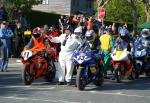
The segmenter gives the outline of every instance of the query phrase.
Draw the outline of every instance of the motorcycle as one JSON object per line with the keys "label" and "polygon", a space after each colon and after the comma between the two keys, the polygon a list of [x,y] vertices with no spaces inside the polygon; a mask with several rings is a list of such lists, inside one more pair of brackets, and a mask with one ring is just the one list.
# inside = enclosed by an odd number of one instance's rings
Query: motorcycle
{"label": "motorcycle", "polygon": [[94,60],[95,55],[97,58],[98,54],[94,54],[87,44],[85,43],[83,43],[83,45],[79,47],[78,48],[78,49],[74,51],[74,55],[73,57],[75,65],[77,69],[76,81],[76,85],[79,90],[84,90],[85,86],[91,82],[93,81],[93,83],[97,86],[101,86],[104,80],[104,77],[102,68],[100,68],[100,60],[99,63],[96,63],[95,58]]}
{"label": "motorcycle", "polygon": [[[111,54],[112,61],[114,72],[113,70],[114,76],[115,78],[118,83],[119,83],[124,79],[129,78],[133,80],[135,77],[135,69],[134,71],[133,65],[128,56],[129,55],[129,51],[128,53],[127,48],[123,49],[124,48],[115,48],[113,52]],[[131,67],[132,67],[130,70],[131,71],[127,70],[127,67],[126,62],[129,62]]]}
{"label": "motorcycle", "polygon": [[22,60],[22,62],[25,66],[23,70],[22,78],[25,85],[31,85],[33,81],[33,80],[37,79],[41,77],[45,77],[43,78],[48,82],[52,82],[54,80],[56,72],[56,70],[53,60],[49,55],[49,57],[48,62],[45,56],[45,52],[47,52],[42,49],[44,48],[40,49],[35,47],[31,48],[27,48],[27,46],[25,46],[24,49],[21,54]]}
{"label": "motorcycle", "polygon": [[[138,45],[135,50],[134,55],[134,64],[135,68],[138,73],[137,77],[139,77],[140,74],[144,72],[145,72],[146,76],[150,76],[150,63],[147,61],[150,61],[150,41],[146,41],[145,39],[144,43]],[[136,41],[135,44],[137,44]]]}

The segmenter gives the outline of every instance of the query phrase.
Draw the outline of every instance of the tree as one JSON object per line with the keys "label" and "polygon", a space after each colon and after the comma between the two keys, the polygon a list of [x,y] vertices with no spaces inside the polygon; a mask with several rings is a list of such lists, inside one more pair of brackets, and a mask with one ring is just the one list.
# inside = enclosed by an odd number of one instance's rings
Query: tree
{"label": "tree", "polygon": [[142,1],[144,3],[145,7],[145,11],[147,18],[147,22],[150,22],[150,0],[139,0]]}
{"label": "tree", "polygon": [[132,10],[128,2],[129,1],[123,0],[112,0],[105,6],[106,10],[106,18],[104,18],[108,21],[118,22],[122,23],[127,22],[131,22],[129,23],[133,22],[132,16],[131,13],[132,15]]}
{"label": "tree", "polygon": [[0,0],[5,3],[5,7],[6,11],[8,14],[9,21],[10,19],[11,21],[14,14],[14,12],[19,10],[24,14],[28,14],[31,10],[33,5],[36,5],[42,2],[42,0]]}
{"label": "tree", "polygon": [[138,16],[137,7],[136,3],[137,5],[137,0],[126,0],[128,1],[130,6],[131,6],[132,10],[132,14],[133,20],[134,24],[133,22],[133,27],[134,35],[138,34],[137,33],[137,29],[138,19],[137,15]]}

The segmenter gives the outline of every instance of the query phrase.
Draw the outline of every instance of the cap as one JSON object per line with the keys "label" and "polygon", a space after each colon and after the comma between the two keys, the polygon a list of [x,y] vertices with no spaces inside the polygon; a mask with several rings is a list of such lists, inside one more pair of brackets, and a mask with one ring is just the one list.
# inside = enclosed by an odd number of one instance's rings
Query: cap
{"label": "cap", "polygon": [[2,21],[1,24],[8,24],[8,22],[4,21]]}

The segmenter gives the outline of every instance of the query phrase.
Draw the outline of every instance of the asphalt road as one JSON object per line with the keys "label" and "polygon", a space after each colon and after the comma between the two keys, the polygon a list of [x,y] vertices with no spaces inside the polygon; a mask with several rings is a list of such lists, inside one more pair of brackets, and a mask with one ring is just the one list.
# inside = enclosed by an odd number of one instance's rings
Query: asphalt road
{"label": "asphalt road", "polygon": [[23,82],[22,81],[21,77],[23,66],[21,63],[15,63],[15,60],[12,60],[9,65],[8,72],[0,72],[0,103],[150,103],[150,78],[142,76],[138,80],[132,81],[123,81],[125,82],[119,84],[114,82],[115,81],[106,80],[103,85],[102,87],[96,87],[95,85],[91,84],[90,84],[86,87],[84,91],[79,91],[74,85],[70,86],[63,85],[57,85],[54,83],[48,83],[43,81],[45,80],[41,79],[37,80],[30,86],[25,86]]}

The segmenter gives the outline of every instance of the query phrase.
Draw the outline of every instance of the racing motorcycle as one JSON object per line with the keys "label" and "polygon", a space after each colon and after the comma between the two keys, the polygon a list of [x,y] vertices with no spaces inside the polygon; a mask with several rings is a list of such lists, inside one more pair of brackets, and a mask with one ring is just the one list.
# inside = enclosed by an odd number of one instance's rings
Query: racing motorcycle
{"label": "racing motorcycle", "polygon": [[76,85],[79,90],[84,90],[85,86],[91,82],[92,82],[97,86],[101,86],[104,80],[103,70],[102,69],[99,64],[101,63],[99,62],[98,64],[95,60],[95,56],[99,56],[99,54],[94,54],[90,48],[89,47],[88,43],[83,43],[82,46],[78,47],[78,49],[74,51],[74,53],[73,57],[75,65],[77,70],[76,81]]}
{"label": "racing motorcycle", "polygon": [[25,85],[31,85],[33,81],[34,80],[39,78],[44,77],[44,79],[48,82],[52,82],[54,80],[55,76],[56,70],[53,60],[49,55],[48,59],[49,57],[48,62],[45,56],[45,49],[44,51],[42,47],[41,51],[40,49],[35,47],[31,48],[29,48],[26,46],[25,45],[24,49],[21,54],[22,60],[23,65],[24,63],[24,67],[22,77],[23,81]]}
{"label": "racing motorcycle", "polygon": [[[115,78],[118,83],[119,83],[124,79],[128,79],[126,78],[131,79],[133,80],[135,77],[135,71],[133,67],[133,65],[128,56],[129,52],[128,53],[127,48],[122,49],[124,48],[115,48],[113,52],[111,54],[112,61],[114,72],[113,70],[114,76]],[[133,68],[129,70],[131,71],[127,70],[127,68],[128,67],[126,63],[126,62],[129,62],[130,63],[130,67],[131,67]]]}
{"label": "racing motorcycle", "polygon": [[[138,74],[137,77],[142,73],[145,72],[146,76],[150,76],[150,62],[149,64],[150,58],[150,41],[146,40],[144,40],[142,44],[137,45],[136,49],[135,47],[134,58],[134,65],[136,70]],[[136,41],[135,44],[138,44]]]}

